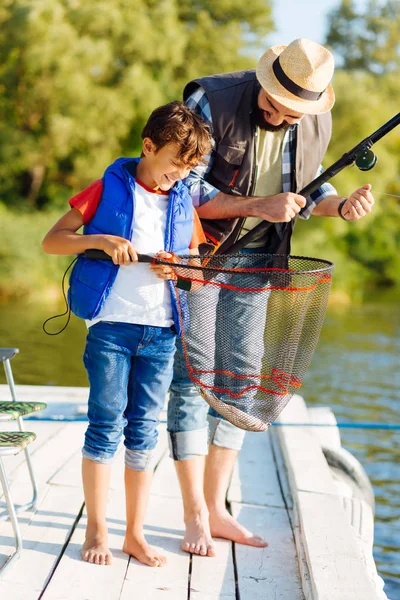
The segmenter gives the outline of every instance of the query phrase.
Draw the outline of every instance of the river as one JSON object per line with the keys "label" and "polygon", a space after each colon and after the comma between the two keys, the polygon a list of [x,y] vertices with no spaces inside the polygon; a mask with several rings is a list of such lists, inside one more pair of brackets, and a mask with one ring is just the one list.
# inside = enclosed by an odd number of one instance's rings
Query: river
{"label": "river", "polygon": [[[396,424],[400,426],[400,312],[396,305],[375,305],[329,308],[318,346],[301,392],[309,404],[331,406],[339,422]],[[42,385],[87,386],[87,381],[81,360],[86,328],[74,316],[66,330],[59,336],[49,337],[42,332],[42,321],[55,312],[47,307],[17,302],[0,305],[0,340],[3,347],[19,347],[20,355],[13,360],[14,376],[17,384]],[[358,458],[367,472],[375,491],[376,501],[375,532],[375,558],[379,572],[386,582],[385,590],[390,600],[400,600],[400,430],[359,429],[341,429],[342,444]],[[1,372],[0,383],[5,381]]]}

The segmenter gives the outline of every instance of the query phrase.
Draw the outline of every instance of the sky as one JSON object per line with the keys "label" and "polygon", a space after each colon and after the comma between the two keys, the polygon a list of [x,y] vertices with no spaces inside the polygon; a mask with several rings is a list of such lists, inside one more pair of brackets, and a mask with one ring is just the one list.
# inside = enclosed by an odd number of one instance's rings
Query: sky
{"label": "sky", "polygon": [[[273,14],[275,25],[277,31],[271,34],[267,38],[267,47],[270,45],[286,45],[295,39],[300,37],[304,37],[319,43],[324,43],[326,38],[328,27],[327,15],[330,10],[337,8],[340,4],[340,0],[273,0]],[[365,0],[358,0],[355,4],[361,7],[365,4]]]}

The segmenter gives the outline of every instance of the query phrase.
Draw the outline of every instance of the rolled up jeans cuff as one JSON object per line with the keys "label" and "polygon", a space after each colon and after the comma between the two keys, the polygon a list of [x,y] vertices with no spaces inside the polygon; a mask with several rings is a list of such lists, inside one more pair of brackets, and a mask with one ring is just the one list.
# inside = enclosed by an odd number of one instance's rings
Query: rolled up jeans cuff
{"label": "rolled up jeans cuff", "polygon": [[146,471],[154,469],[156,461],[155,449],[138,450],[125,448],[125,466],[132,470],[137,471]]}
{"label": "rolled up jeans cuff", "polygon": [[114,455],[110,456],[111,455],[107,455],[95,454],[89,451],[84,448],[82,448],[82,454],[83,458],[86,458],[96,463],[108,465],[112,463],[114,459]]}
{"label": "rolled up jeans cuff", "polygon": [[241,450],[243,443],[246,431],[241,429],[224,419],[208,414],[207,418],[209,423],[210,435],[210,443],[217,446],[239,451]]}
{"label": "rolled up jeans cuff", "polygon": [[194,430],[175,432],[169,432],[169,440],[170,456],[175,460],[186,460],[200,456],[208,455],[208,427]]}

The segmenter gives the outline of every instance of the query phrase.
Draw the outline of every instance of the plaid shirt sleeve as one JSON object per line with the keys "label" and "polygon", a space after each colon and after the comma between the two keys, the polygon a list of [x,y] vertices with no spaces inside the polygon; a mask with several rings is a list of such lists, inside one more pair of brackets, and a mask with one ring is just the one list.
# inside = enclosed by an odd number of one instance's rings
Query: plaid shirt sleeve
{"label": "plaid shirt sleeve", "polygon": [[[295,156],[295,147],[297,126],[296,125],[289,128],[285,137],[283,149],[282,162],[282,174],[283,192],[289,192],[291,188],[291,175],[294,164]],[[299,217],[303,219],[308,219],[311,215],[316,205],[326,197],[337,194],[336,190],[330,183],[324,183],[314,192],[306,198],[306,206],[299,212]],[[317,171],[315,177],[319,176],[324,171],[322,164]]]}
{"label": "plaid shirt sleeve", "polygon": [[[307,203],[305,207],[300,211],[299,216],[304,219],[307,219],[311,216],[312,212],[318,203],[322,201],[325,198],[332,195],[337,195],[337,192],[334,186],[327,182],[323,184],[314,192],[307,198]],[[316,174],[317,178],[324,170],[321,164]]]}
{"label": "plaid shirt sleeve", "polygon": [[[212,149],[210,154],[204,157],[204,162],[200,163],[196,168],[192,170],[184,182],[189,189],[193,204],[196,207],[203,205],[217,195],[220,191],[205,180],[206,175],[210,172],[215,160],[215,142],[212,138]],[[210,128],[212,134],[213,129],[210,106],[204,88],[200,87],[186,99],[186,105],[191,109],[195,110]]]}

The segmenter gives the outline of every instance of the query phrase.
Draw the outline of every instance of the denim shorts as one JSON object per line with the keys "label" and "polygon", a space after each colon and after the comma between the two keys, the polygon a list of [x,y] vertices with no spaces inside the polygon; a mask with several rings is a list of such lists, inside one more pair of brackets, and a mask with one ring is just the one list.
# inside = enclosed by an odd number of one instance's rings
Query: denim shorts
{"label": "denim shorts", "polygon": [[144,470],[152,467],[151,458],[157,442],[157,429],[159,414],[163,407],[172,376],[176,336],[172,328],[148,326],[114,322],[99,322],[89,328],[84,356],[84,362],[88,375],[90,386],[90,392],[88,404],[88,415],[89,425],[86,432],[82,456],[101,463],[110,463],[123,435],[126,449],[126,465],[136,470]]}

